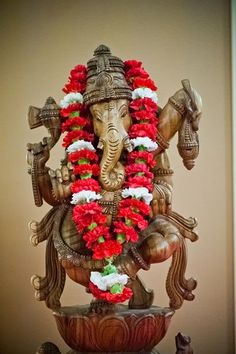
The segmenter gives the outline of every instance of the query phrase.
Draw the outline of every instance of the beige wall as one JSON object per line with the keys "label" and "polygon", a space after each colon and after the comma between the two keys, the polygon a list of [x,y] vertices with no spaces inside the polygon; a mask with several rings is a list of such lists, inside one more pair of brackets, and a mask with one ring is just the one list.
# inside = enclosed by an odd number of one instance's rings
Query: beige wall
{"label": "beige wall", "polygon": [[[3,27],[1,45],[2,58],[0,75],[2,86],[1,121],[2,164],[1,175],[1,268],[2,272],[1,305],[1,354],[32,354],[38,345],[47,340],[55,342],[65,354],[68,348],[60,338],[51,314],[44,304],[35,301],[30,283],[30,276],[35,273],[44,274],[44,244],[35,249],[30,246],[27,223],[31,218],[38,219],[49,209],[46,205],[39,210],[34,206],[30,182],[25,161],[25,143],[39,141],[45,132],[41,128],[36,131],[30,131],[27,124],[27,109],[30,104],[42,106],[46,97],[52,94],[58,101],[62,96],[61,89],[67,79],[69,70],[78,63],[86,63],[96,46],[103,43],[111,47],[113,53],[123,59],[138,59],[143,61],[145,67],[159,86],[160,106],[164,105],[170,95],[180,88],[180,79],[189,78],[196,89],[201,93],[204,103],[204,116],[202,120],[200,133],[201,151],[195,169],[190,173],[184,169],[173,142],[171,149],[172,166],[176,172],[175,179],[174,209],[186,216],[196,216],[199,221],[200,240],[194,244],[189,244],[189,256],[188,275],[199,279],[195,302],[185,304],[175,315],[166,337],[160,345],[161,354],[174,354],[174,336],[179,330],[191,336],[196,354],[233,354],[233,300],[231,164],[231,142],[229,37],[229,6],[226,0],[209,0],[201,1],[185,0],[171,1],[167,0],[123,1],[107,0],[93,1],[31,0],[25,1],[6,1],[1,3],[1,23]],[[164,284],[168,263],[165,264],[153,266],[150,272],[142,275],[148,285],[156,290],[155,304],[168,305]],[[84,293],[84,289],[68,280],[62,300],[64,304],[87,303],[91,298]],[[63,151],[58,148],[53,155],[51,165],[55,168]]]}

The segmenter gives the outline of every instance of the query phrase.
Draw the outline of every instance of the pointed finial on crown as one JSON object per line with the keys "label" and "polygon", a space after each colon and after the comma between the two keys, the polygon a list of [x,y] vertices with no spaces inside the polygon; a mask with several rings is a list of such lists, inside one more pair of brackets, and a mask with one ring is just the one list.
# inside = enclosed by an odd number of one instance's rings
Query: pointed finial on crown
{"label": "pointed finial on crown", "polygon": [[87,66],[87,83],[86,90],[84,94],[84,102],[88,105],[94,104],[99,102],[104,101],[111,99],[115,99],[124,98],[131,100],[131,90],[128,85],[125,79],[124,74],[124,65],[123,61],[119,58],[112,55],[110,49],[106,46],[102,44],[95,49],[94,53],[94,57],[88,61]]}

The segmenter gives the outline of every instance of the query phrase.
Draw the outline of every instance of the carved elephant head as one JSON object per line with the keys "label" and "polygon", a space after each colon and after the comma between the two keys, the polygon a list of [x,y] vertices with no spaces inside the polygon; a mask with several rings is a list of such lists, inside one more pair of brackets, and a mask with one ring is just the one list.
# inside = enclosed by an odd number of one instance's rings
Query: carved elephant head
{"label": "carved elephant head", "polygon": [[121,162],[119,161],[123,148],[125,148],[131,152],[132,148],[127,132],[131,124],[131,118],[129,112],[129,99],[111,99],[111,100],[94,104],[90,108],[93,119],[94,132],[99,138],[98,148],[103,150],[103,154],[100,165],[101,169],[100,178],[100,182],[105,190],[113,191],[121,188],[124,178],[124,168]]}

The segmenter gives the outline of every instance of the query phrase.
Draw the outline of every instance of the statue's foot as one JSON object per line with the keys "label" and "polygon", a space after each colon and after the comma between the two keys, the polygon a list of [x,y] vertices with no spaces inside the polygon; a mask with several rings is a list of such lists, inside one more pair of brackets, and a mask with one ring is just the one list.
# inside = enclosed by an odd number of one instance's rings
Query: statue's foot
{"label": "statue's foot", "polygon": [[114,312],[116,308],[116,305],[107,302],[102,300],[99,300],[95,299],[97,300],[92,300],[88,309],[88,312],[91,313],[102,314],[106,314],[112,312]]}

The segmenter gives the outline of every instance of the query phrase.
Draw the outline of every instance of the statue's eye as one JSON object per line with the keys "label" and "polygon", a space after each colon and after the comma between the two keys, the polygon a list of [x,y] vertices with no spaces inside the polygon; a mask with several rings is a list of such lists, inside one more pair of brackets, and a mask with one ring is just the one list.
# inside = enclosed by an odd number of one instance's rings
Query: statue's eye
{"label": "statue's eye", "polygon": [[120,116],[122,117],[120,118],[125,118],[127,116],[128,112],[127,110],[124,110],[122,111]]}
{"label": "statue's eye", "polygon": [[98,111],[97,110],[93,112],[93,115],[97,122],[98,121],[102,121],[102,114]]}
{"label": "statue's eye", "polygon": [[121,116],[119,117],[123,119],[124,118],[128,115],[128,108],[127,104],[123,104],[119,109],[119,115]]}

